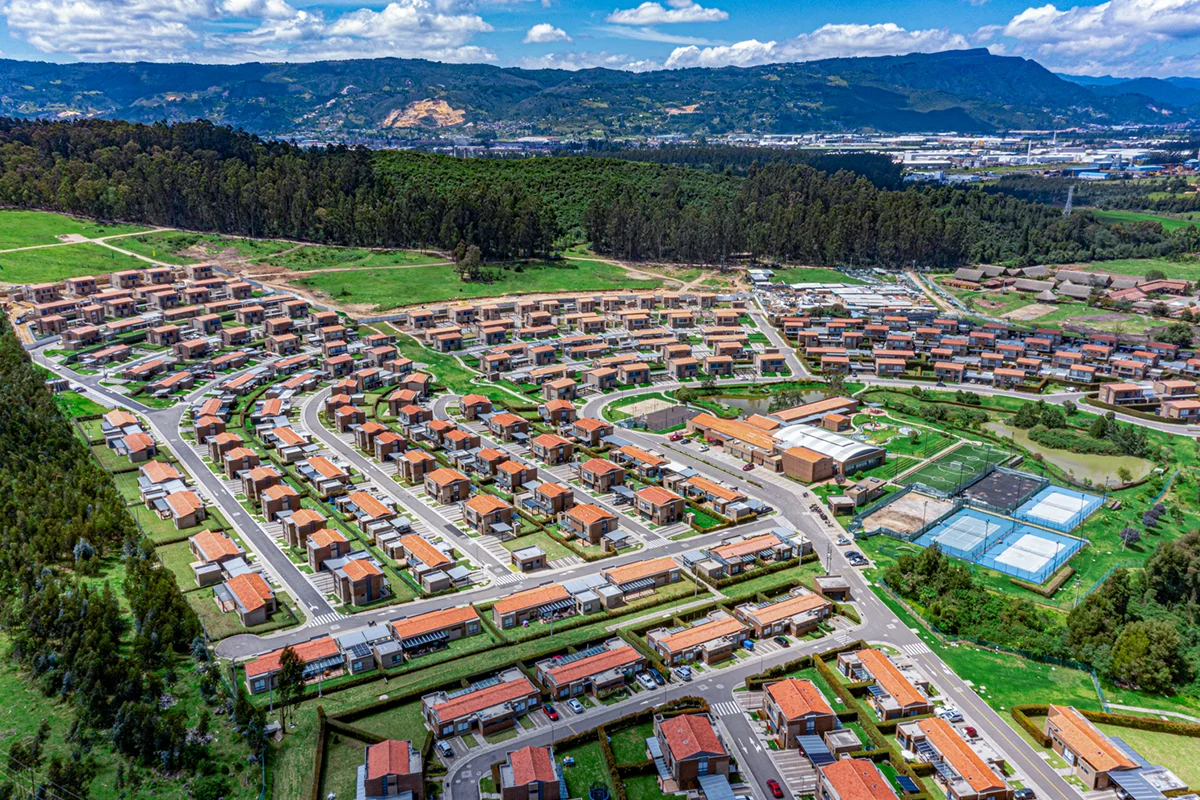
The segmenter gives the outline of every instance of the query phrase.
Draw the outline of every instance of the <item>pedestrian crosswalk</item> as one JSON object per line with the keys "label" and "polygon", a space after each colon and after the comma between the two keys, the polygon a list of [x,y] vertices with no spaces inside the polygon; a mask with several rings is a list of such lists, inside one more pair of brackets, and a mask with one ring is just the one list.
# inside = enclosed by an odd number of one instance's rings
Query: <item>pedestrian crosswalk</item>
{"label": "pedestrian crosswalk", "polygon": [[573,566],[584,563],[582,559],[577,556],[572,555],[550,561],[547,566],[551,569],[558,569]]}
{"label": "pedestrian crosswalk", "polygon": [[908,655],[913,656],[931,652],[930,648],[922,642],[912,644],[908,644],[900,645],[899,648],[902,652]]}
{"label": "pedestrian crosswalk", "polygon": [[323,625],[336,622],[342,619],[342,615],[336,612],[328,613],[316,616],[311,619],[311,624],[316,625]]}
{"label": "pedestrian crosswalk", "polygon": [[491,577],[495,585],[502,586],[518,583],[522,580],[518,574],[508,572],[500,574],[484,573],[480,572],[481,576],[485,574]]}
{"label": "pedestrian crosswalk", "polygon": [[711,708],[720,716],[733,716],[742,714],[742,709],[738,703],[733,701],[723,701],[711,705]]}

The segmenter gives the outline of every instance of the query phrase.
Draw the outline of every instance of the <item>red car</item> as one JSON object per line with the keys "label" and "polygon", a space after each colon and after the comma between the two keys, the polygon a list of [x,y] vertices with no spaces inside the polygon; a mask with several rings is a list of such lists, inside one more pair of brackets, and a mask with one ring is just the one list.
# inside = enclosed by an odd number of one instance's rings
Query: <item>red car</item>
{"label": "red car", "polygon": [[784,794],[780,785],[775,779],[767,779],[766,784],[775,798],[782,798]]}
{"label": "red car", "polygon": [[977,738],[978,734],[975,728],[971,726],[968,726],[964,728],[966,734],[968,738],[972,739]]}
{"label": "red car", "polygon": [[754,467],[754,465],[750,463],[746,463],[742,468],[742,471],[751,471]]}
{"label": "red car", "polygon": [[545,714],[549,719],[553,721],[557,721],[559,717],[559,714],[553,706],[547,704],[542,706]]}
{"label": "red car", "polygon": [[683,439],[684,435],[680,432],[676,432],[671,434],[669,438],[670,441],[679,441]]}

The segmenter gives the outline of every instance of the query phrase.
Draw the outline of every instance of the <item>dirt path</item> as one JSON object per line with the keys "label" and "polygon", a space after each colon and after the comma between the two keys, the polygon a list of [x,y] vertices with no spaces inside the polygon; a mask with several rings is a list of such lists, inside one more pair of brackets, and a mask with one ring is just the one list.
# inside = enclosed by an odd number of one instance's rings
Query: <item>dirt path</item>
{"label": "dirt path", "polygon": [[904,272],[921,290],[937,307],[944,311],[951,313],[957,313],[957,309],[954,308],[940,297],[937,293],[927,286],[925,282],[914,272],[909,271]]}

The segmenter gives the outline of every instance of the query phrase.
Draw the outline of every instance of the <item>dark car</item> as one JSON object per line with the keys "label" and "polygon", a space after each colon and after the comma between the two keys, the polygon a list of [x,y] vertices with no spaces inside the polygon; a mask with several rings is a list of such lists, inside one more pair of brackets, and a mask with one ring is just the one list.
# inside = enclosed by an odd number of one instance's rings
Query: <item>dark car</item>
{"label": "dark car", "polygon": [[766,784],[771,792],[773,797],[778,798],[782,798],[784,795],[780,785],[775,779],[767,779]]}
{"label": "dark car", "polygon": [[552,706],[548,704],[544,704],[543,709],[545,714],[550,720],[555,721],[560,717],[556,709]]}
{"label": "dark car", "polygon": [[784,648],[790,647],[790,642],[786,637],[778,636],[774,637],[774,641],[779,645]]}
{"label": "dark car", "polygon": [[666,681],[664,676],[656,669],[652,668],[647,670],[657,685],[661,686],[665,684]]}
{"label": "dark car", "polygon": [[1027,788],[1022,788],[1014,791],[1014,800],[1034,800],[1035,796],[1036,796],[1034,790]]}

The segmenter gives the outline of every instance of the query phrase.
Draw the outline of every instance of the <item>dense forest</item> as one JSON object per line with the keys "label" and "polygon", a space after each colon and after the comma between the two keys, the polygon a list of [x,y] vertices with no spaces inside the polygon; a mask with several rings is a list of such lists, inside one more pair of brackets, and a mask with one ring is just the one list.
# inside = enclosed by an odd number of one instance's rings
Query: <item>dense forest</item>
{"label": "dense forest", "polygon": [[0,204],[51,209],[90,216],[233,234],[376,247],[476,245],[489,260],[539,256],[585,237],[598,252],[632,260],[651,259],[691,263],[722,263],[734,256],[825,265],[854,263],[893,267],[924,266],[947,267],[970,263],[1059,263],[1112,258],[1168,256],[1197,247],[1194,228],[1167,234],[1156,222],[1105,226],[1085,212],[1064,219],[1056,209],[1004,195],[950,187],[884,190],[862,174],[843,169],[831,174],[805,164],[773,162],[746,165],[744,177],[676,166],[602,158],[474,159],[344,148],[304,149],[201,122],[151,126],[94,120],[65,123],[0,120]]}
{"label": "dense forest", "polygon": [[[74,723],[61,745],[47,740],[48,728],[29,740],[17,740],[7,755],[7,780],[0,781],[0,798],[89,796],[88,787],[101,765],[93,753],[102,738],[126,759],[117,775],[134,787],[139,769],[192,777],[215,798],[228,784],[208,758],[210,713],[206,708],[195,715],[169,701],[182,666],[194,675],[202,673],[201,687],[215,704],[219,692],[214,670],[209,667],[198,619],[188,606],[169,571],[161,568],[151,546],[142,536],[110,478],[71,429],[5,318],[0,324],[0,402],[6,410],[0,417],[0,482],[10,490],[0,494],[0,592],[1,647],[46,698],[47,707],[65,700],[74,711]],[[240,719],[247,725],[252,715],[243,705]],[[122,591],[129,610],[124,612],[116,591]]]}
{"label": "dense forest", "polygon": [[1063,205],[1072,186],[1075,190],[1073,202],[1076,207],[1086,206],[1103,209],[1184,213],[1200,211],[1200,196],[1183,176],[1153,180],[1127,180],[1081,181],[1076,179],[1013,174],[1004,176],[998,181],[984,185],[984,192],[1006,195],[1029,202]]}

